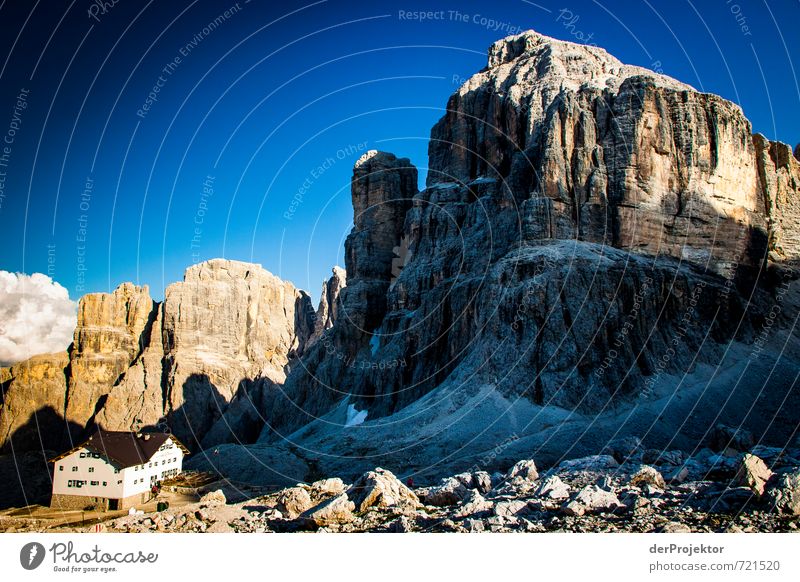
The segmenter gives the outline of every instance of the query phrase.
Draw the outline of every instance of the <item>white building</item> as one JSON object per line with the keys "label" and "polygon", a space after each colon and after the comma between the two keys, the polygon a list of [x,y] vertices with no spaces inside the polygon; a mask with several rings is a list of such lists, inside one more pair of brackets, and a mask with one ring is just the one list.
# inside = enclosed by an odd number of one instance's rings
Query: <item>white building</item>
{"label": "white building", "polygon": [[90,505],[108,510],[124,509],[147,502],[152,496],[152,486],[181,472],[183,456],[189,452],[174,436],[163,433],[147,433],[98,431],[82,444],[51,460],[54,464],[51,507],[82,509]]}

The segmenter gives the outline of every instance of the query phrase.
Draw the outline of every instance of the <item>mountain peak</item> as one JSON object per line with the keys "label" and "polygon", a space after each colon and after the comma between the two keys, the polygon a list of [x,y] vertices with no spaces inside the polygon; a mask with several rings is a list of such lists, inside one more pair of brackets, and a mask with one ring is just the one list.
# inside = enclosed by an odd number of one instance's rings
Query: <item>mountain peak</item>
{"label": "mountain peak", "polygon": [[495,41],[488,50],[488,68],[475,76],[483,81],[488,76],[494,75],[504,80],[510,78],[523,89],[536,81],[550,80],[556,86],[563,86],[576,90],[583,85],[593,86],[599,89],[619,87],[625,79],[636,76],[646,77],[657,86],[682,91],[695,91],[692,87],[669,77],[638,66],[626,65],[600,47],[560,40],[530,30]]}

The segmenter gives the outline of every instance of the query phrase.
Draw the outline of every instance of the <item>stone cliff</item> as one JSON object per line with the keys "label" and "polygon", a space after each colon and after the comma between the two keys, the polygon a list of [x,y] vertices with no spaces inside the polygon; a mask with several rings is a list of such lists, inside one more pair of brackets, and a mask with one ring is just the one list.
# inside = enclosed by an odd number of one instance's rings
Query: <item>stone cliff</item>
{"label": "stone cliff", "polygon": [[[348,286],[342,296],[341,317],[327,338],[339,360],[312,351],[287,385],[288,403],[275,418],[278,435],[311,421],[346,396],[376,418],[397,412],[446,380],[460,376],[502,384],[503,393],[522,393],[536,403],[599,411],[609,400],[638,394],[647,377],[663,370],[657,361],[680,329],[685,312],[704,333],[683,339],[665,366],[667,372],[685,368],[696,356],[706,333],[721,343],[734,338],[737,321],[739,339],[748,336],[751,320],[743,317],[746,306],[738,292],[773,259],[792,258],[796,248],[797,162],[787,147],[754,135],[739,106],[648,70],[625,65],[599,48],[562,42],[530,32],[496,42],[489,50],[488,67],[468,80],[449,100],[446,114],[432,129],[426,190],[417,193],[411,163],[387,153],[370,152],[355,164],[352,193],[356,224],[346,243]],[[614,366],[601,366],[612,350]],[[713,358],[714,346],[702,347]],[[636,255],[657,258],[641,262]],[[403,269],[396,269],[402,251]]]}
{"label": "stone cliff", "polygon": [[[641,68],[624,65],[601,49],[564,42],[529,32],[497,42],[489,49],[488,67],[471,78],[449,98],[446,115],[432,128],[426,189],[417,193],[412,164],[385,152],[369,152],[354,167],[352,193],[356,224],[346,243],[347,288],[340,294],[340,318],[309,351],[264,409],[270,411],[257,451],[304,448],[319,467],[345,472],[368,456],[412,472],[457,458],[467,464],[498,442],[524,433],[542,441],[547,454],[558,454],[571,445],[542,432],[569,419],[588,419],[632,406],[671,406],[659,438],[678,438],[688,445],[702,423],[689,427],[665,391],[706,365],[728,366],[732,345],[747,346],[764,326],[765,313],[776,300],[775,280],[790,284],[797,247],[798,163],[787,146],[756,137],[738,105]],[[713,389],[718,396],[737,387],[719,379]],[[783,390],[780,378],[751,389]],[[592,447],[581,435],[572,437],[572,447]],[[728,396],[723,414],[741,414]],[[330,459],[331,451],[352,453],[346,460]],[[601,425],[620,430],[619,417]],[[356,411],[367,421],[352,428]],[[765,419],[748,419],[760,427],[769,426]],[[757,394],[739,395],[745,403]]]}
{"label": "stone cliff", "polygon": [[320,301],[315,316],[315,321],[313,334],[309,341],[309,344],[316,342],[322,335],[327,330],[331,328],[338,317],[339,313],[339,297],[342,290],[346,285],[346,274],[345,270],[335,265],[332,270],[332,275],[327,281],[323,282]]}
{"label": "stone cliff", "polygon": [[352,175],[353,228],[345,243],[345,271],[335,267],[315,313],[307,295],[252,264],[217,260],[188,268],[184,281],[169,286],[163,303],[152,302],[146,288],[124,285],[112,293],[83,298],[74,343],[68,355],[42,356],[0,372],[3,389],[0,444],[36,447],[35,435],[78,432],[95,423],[106,428],[169,427],[196,450],[213,448],[219,455],[196,455],[191,464],[241,480],[271,484],[295,482],[319,471],[345,476],[379,464],[426,477],[476,464],[497,466],[535,451],[548,463],[574,453],[590,454],[604,439],[647,431],[648,447],[693,447],[718,420],[741,424],[777,444],[796,429],[795,396],[786,389],[800,362],[800,347],[782,325],[797,313],[795,282],[800,240],[800,163],[789,147],[755,134],[738,106],[642,68],[625,65],[601,49],[564,42],[529,32],[499,41],[489,49],[488,66],[451,95],[444,117],[432,128],[426,188],[419,192],[417,170],[408,159],[371,150],[356,162]]}
{"label": "stone cliff", "polygon": [[230,402],[253,382],[259,388],[284,381],[290,360],[301,354],[314,329],[314,313],[308,296],[255,264],[216,259],[187,268],[184,281],[168,286],[163,303],[153,302],[147,288],[125,283],[112,292],[86,295],[80,301],[77,328],[69,354],[38,357],[4,371],[2,413],[0,417],[0,445],[9,446],[11,438],[29,448],[36,433],[52,436],[51,449],[64,442],[64,434],[75,438],[94,424],[110,430],[134,430],[153,426],[170,427],[187,445],[214,444],[214,434],[226,432],[214,425],[225,424],[224,416]]}
{"label": "stone cliff", "polygon": [[476,180],[494,180],[496,191],[505,190],[504,199],[514,206],[519,223],[516,240],[573,239],[610,244],[624,249],[656,255],[669,255],[723,272],[733,263],[758,266],[767,242],[759,236],[767,227],[751,127],[738,106],[715,95],[701,93],[672,79],[641,68],[624,65],[601,48],[562,42],[530,32],[496,42],[489,50],[489,67],[468,80],[449,100],[446,114],[432,130],[428,187],[433,190],[446,185],[463,192]]}

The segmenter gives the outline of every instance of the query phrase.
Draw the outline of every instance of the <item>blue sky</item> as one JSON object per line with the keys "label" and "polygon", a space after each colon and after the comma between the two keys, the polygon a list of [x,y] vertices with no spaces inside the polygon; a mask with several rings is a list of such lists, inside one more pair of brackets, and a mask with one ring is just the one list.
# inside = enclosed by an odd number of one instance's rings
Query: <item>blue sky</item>
{"label": "blue sky", "polygon": [[[125,280],[150,285],[155,298],[192,263],[217,256],[254,262],[318,296],[321,282],[334,264],[343,264],[342,243],[352,223],[349,184],[353,162],[367,149],[384,149],[412,159],[424,183],[428,133],[457,85],[486,64],[486,47],[512,31],[531,28],[557,38],[597,44],[627,63],[658,69],[702,90],[717,93],[740,104],[758,132],[794,145],[800,140],[800,64],[791,60],[800,53],[800,4],[796,1],[623,1],[369,2],[166,1],[138,2],[121,0],[103,13],[91,0],[33,3],[7,0],[1,6],[0,134],[14,130],[0,192],[0,270],[49,273],[75,297],[85,292],[110,290]],[[422,9],[438,13],[423,21],[409,15]]]}

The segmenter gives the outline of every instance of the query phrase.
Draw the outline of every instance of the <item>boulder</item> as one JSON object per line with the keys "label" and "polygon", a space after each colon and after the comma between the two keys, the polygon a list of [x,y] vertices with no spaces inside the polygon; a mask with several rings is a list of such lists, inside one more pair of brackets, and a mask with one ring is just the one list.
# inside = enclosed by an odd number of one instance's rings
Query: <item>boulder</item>
{"label": "boulder", "polygon": [[469,491],[460,480],[454,477],[450,477],[442,480],[441,484],[431,487],[419,489],[420,499],[425,505],[440,506],[446,506],[455,505],[466,499]]}
{"label": "boulder", "polygon": [[692,533],[691,528],[686,524],[678,522],[668,522],[659,528],[660,533]]}
{"label": "boulder", "polygon": [[479,471],[472,473],[462,473],[454,476],[454,478],[461,482],[467,489],[475,489],[479,492],[484,494],[488,492],[492,489],[492,480],[490,475],[484,471]]}
{"label": "boulder", "polygon": [[341,478],[329,478],[328,479],[320,480],[312,483],[310,486],[312,496],[318,498],[327,497],[343,493],[347,488]]}
{"label": "boulder", "polygon": [[734,479],[735,483],[742,486],[750,488],[750,490],[759,495],[763,495],[766,484],[774,473],[769,469],[762,459],[752,454],[746,454],[741,457]]}
{"label": "boulder", "polygon": [[334,524],[348,523],[355,518],[353,511],[355,508],[355,504],[349,500],[346,493],[340,493],[303,512],[300,517],[302,519],[312,523],[318,527],[322,527]]}
{"label": "boulder", "polygon": [[717,424],[711,432],[708,441],[708,445],[714,452],[724,452],[728,449],[738,452],[744,452],[750,450],[756,442],[751,432],[744,429],[732,427],[722,424]]}
{"label": "boulder", "polygon": [[314,505],[309,492],[306,487],[298,486],[285,489],[278,494],[277,501],[277,508],[283,515],[290,519],[294,519]]}
{"label": "boulder", "polygon": [[546,478],[539,487],[536,493],[537,496],[544,499],[558,501],[569,498],[570,493],[570,487],[565,483],[556,475],[553,475]]}
{"label": "boulder", "polygon": [[372,507],[383,508],[401,506],[410,506],[415,507],[419,505],[419,500],[416,494],[407,487],[390,471],[380,468],[367,472],[357,479],[347,491],[348,498],[354,502],[356,511],[363,512]]}
{"label": "boulder", "polygon": [[773,447],[762,445],[755,445],[750,451],[751,454],[756,456],[762,460],[767,464],[771,466],[776,463],[778,463],[785,454],[785,449],[780,447]]}
{"label": "boulder", "polygon": [[568,515],[576,516],[580,516],[586,513],[605,512],[613,511],[625,507],[620,501],[615,493],[604,490],[595,485],[589,485],[580,490],[573,498],[562,507],[562,511]]}
{"label": "boulder", "polygon": [[414,522],[405,515],[400,515],[397,519],[390,523],[388,529],[390,533],[407,533],[413,531],[414,527]]}
{"label": "boulder", "polygon": [[686,460],[686,455],[683,451],[677,450],[663,451],[659,449],[646,449],[642,456],[642,462],[647,464],[656,465],[671,465],[673,466],[682,464]]}
{"label": "boulder", "polygon": [[204,494],[199,501],[202,504],[211,505],[215,505],[226,504],[227,500],[225,495],[223,491],[218,489]]}
{"label": "boulder", "polygon": [[795,469],[794,471],[778,475],[769,481],[765,489],[764,495],[769,506],[776,511],[796,516],[800,515],[800,469]]}
{"label": "boulder", "polygon": [[514,465],[506,474],[506,479],[512,483],[519,480],[532,482],[538,479],[539,475],[534,460],[521,460]]}
{"label": "boulder", "polygon": [[467,493],[460,506],[455,509],[453,513],[454,517],[465,517],[486,512],[491,511],[494,505],[491,501],[487,501],[477,490],[471,488]]}
{"label": "boulder", "polygon": [[496,502],[494,506],[494,515],[501,517],[515,517],[526,510],[528,506],[527,502],[519,499],[513,499],[515,500],[501,501]]}
{"label": "boulder", "polygon": [[643,465],[630,477],[629,484],[633,486],[642,487],[648,485],[662,490],[666,488],[666,483],[664,478],[660,472],[654,468],[648,465]]}
{"label": "boulder", "polygon": [[690,474],[690,469],[687,465],[682,465],[673,468],[664,474],[664,479],[670,483],[676,484],[680,484],[684,482],[689,478]]}

